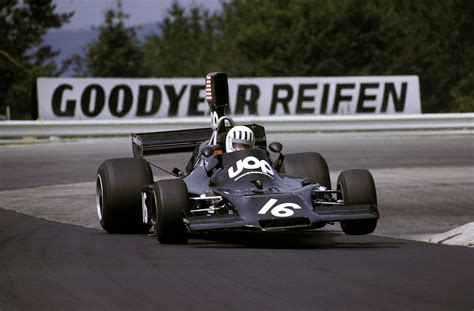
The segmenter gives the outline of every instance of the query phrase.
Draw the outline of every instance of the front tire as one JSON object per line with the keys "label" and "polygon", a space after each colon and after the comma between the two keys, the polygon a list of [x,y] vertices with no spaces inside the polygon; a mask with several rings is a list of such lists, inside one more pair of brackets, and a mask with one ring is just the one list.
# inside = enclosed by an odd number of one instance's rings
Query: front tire
{"label": "front tire", "polygon": [[155,226],[156,237],[159,242],[163,244],[185,244],[188,240],[187,230],[183,220],[185,216],[185,211],[188,207],[188,200],[189,194],[185,183],[180,179],[170,179],[166,180],[160,180],[155,183],[154,190],[156,214]]}
{"label": "front tire", "polygon": [[153,183],[153,177],[151,169],[148,163],[142,158],[120,158],[107,160],[102,163],[98,170],[96,182],[96,202],[97,212],[101,226],[106,231],[110,233],[145,233],[149,231],[150,226],[142,222],[142,209],[141,192],[144,185]]}
{"label": "front tire", "polygon": [[[377,205],[377,201],[376,190],[373,178],[369,171],[364,169],[356,169],[354,170],[343,171],[339,176],[337,183],[337,190],[342,191],[342,196],[339,195],[338,199],[343,199],[345,205],[360,205],[364,204]],[[340,221],[341,228],[346,235],[363,235],[373,233],[377,225],[377,219],[362,219],[360,220]]]}
{"label": "front tire", "polygon": [[280,168],[280,172],[292,177],[301,178],[308,178],[311,184],[318,183],[328,189],[331,189],[331,184],[328,166],[321,154],[314,152],[309,152],[305,153],[285,154],[282,167]]}

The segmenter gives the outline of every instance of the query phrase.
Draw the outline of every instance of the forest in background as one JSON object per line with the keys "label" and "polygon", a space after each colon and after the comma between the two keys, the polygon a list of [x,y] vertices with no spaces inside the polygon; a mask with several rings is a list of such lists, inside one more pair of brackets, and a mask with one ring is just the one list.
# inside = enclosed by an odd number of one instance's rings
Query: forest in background
{"label": "forest in background", "polygon": [[231,0],[223,2],[221,10],[212,14],[200,7],[184,8],[176,0],[154,32],[141,41],[137,39],[136,30],[125,26],[128,17],[119,2],[105,12],[103,22],[97,29],[98,39],[88,43],[80,54],[75,55],[63,64],[56,64],[54,60],[58,52],[41,42],[49,29],[59,28],[67,22],[74,13],[57,14],[52,1],[29,1],[5,0],[0,3],[0,114],[4,114],[6,106],[10,106],[15,119],[35,118],[35,78],[60,76],[66,68],[72,68],[76,77],[202,77],[211,71],[224,71],[231,77],[401,75],[418,75],[420,80],[422,108],[424,113],[448,112],[474,112],[474,0],[433,1],[425,0],[341,0],[337,1],[317,0]]}

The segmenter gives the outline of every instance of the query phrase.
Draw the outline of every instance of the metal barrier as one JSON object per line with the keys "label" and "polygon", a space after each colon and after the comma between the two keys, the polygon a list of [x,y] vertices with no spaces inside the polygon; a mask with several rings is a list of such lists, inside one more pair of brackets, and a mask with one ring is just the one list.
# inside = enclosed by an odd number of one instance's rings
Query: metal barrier
{"label": "metal barrier", "polygon": [[[455,113],[451,114],[390,115],[351,116],[296,116],[274,117],[233,117],[237,124],[257,123],[263,125],[269,133],[349,133],[353,132],[360,133],[391,132],[414,133],[449,133],[474,134],[474,113]],[[0,138],[9,138],[31,136],[57,136],[61,137],[127,135],[133,132],[137,133],[181,129],[185,129],[210,126],[209,118],[177,118],[148,120],[126,120],[42,121],[0,121]]]}

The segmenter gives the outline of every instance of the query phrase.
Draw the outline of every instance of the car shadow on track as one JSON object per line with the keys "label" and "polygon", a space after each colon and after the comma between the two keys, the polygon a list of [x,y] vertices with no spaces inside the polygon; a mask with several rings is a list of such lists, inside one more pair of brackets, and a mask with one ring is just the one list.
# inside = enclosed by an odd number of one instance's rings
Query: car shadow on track
{"label": "car shadow on track", "polygon": [[398,248],[404,243],[403,241],[371,235],[361,236],[347,236],[342,233],[330,231],[312,231],[294,232],[290,231],[276,232],[259,232],[237,231],[229,231],[225,232],[218,232],[198,234],[192,235],[188,245],[200,248],[246,248],[281,249],[362,249],[387,248]]}

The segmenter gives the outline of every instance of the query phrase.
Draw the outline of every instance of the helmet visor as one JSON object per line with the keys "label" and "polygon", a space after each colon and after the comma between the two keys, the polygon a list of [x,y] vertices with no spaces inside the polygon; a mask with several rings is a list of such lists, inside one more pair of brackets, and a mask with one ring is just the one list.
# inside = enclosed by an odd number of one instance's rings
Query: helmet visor
{"label": "helmet visor", "polygon": [[244,142],[246,143],[240,142],[233,142],[232,145],[233,149],[237,151],[240,150],[250,149],[252,148],[251,144]]}

